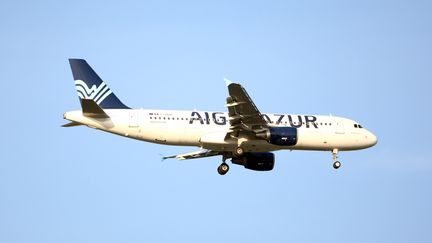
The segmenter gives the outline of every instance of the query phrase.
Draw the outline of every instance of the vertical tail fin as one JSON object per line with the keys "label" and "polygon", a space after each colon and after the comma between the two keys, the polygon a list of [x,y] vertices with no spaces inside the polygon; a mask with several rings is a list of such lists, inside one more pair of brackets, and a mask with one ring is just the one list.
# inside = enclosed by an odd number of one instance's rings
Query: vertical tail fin
{"label": "vertical tail fin", "polygon": [[85,60],[81,59],[69,59],[69,61],[72,71],[75,82],[75,86],[81,102],[82,99],[90,99],[92,100],[103,109],[131,109],[120,101],[110,89],[90,66]]}

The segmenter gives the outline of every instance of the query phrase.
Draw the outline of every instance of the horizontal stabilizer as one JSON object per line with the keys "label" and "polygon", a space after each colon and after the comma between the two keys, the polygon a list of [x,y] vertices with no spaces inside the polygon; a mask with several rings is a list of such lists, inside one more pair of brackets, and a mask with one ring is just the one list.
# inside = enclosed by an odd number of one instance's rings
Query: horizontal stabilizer
{"label": "horizontal stabilizer", "polygon": [[81,103],[83,115],[88,117],[95,118],[109,118],[109,117],[104,111],[94,100],[90,99],[80,99]]}
{"label": "horizontal stabilizer", "polygon": [[70,122],[66,124],[62,125],[62,127],[70,127],[84,125],[82,124],[77,122],[71,121],[73,122]]}

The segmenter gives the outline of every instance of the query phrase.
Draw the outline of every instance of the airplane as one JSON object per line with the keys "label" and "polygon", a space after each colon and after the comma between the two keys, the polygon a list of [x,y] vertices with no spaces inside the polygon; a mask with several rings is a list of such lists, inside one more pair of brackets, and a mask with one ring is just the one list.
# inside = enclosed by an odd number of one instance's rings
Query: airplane
{"label": "airplane", "polygon": [[304,150],[327,151],[331,152],[333,161],[333,168],[338,169],[341,165],[338,156],[338,152],[364,149],[374,146],[377,142],[377,137],[354,120],[336,116],[261,113],[241,84],[225,80],[229,94],[226,100],[227,112],[204,111],[132,109],[124,104],[120,100],[84,59],[69,59],[77,93],[81,104],[81,110],[65,112],[63,118],[71,121],[62,127],[70,127],[82,125],[118,135],[148,142],[166,145],[191,146],[200,147],[199,151],[170,156],[164,156],[162,160],[174,158],[181,160],[192,159],[214,156],[222,156],[222,163],[218,166],[217,170],[220,175],[224,175],[230,170],[226,160],[231,159],[232,164],[242,165],[247,169],[258,171],[269,171],[274,168],[275,158],[273,151],[282,150]]}

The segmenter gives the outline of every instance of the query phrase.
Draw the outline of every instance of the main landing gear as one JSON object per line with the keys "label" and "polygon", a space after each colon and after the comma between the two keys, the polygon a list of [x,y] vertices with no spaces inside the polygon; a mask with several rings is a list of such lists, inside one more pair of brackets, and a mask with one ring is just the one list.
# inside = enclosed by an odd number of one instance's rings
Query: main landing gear
{"label": "main landing gear", "polygon": [[[219,166],[218,166],[217,170],[220,175],[225,175],[229,170],[229,165],[225,162],[227,158],[227,156],[225,155],[223,155],[223,161],[221,165]],[[243,148],[239,146],[240,147],[237,147],[233,150],[232,155],[236,157],[240,157],[244,155],[245,152]]]}
{"label": "main landing gear", "polygon": [[227,163],[223,162],[220,166],[218,166],[217,170],[220,175],[224,175],[229,171],[229,167]]}
{"label": "main landing gear", "polygon": [[333,149],[332,152],[334,164],[333,162],[333,168],[336,169],[340,168],[341,164],[340,160],[339,162],[338,159],[338,155],[337,157],[338,149]]}
{"label": "main landing gear", "polygon": [[227,155],[225,154],[223,154],[222,161],[223,161],[221,165],[219,166],[218,166],[217,170],[220,175],[225,175],[229,170],[229,165],[225,162],[227,158]]}
{"label": "main landing gear", "polygon": [[244,153],[244,149],[241,147],[236,147],[233,152],[233,155],[237,157],[239,157],[243,155]]}

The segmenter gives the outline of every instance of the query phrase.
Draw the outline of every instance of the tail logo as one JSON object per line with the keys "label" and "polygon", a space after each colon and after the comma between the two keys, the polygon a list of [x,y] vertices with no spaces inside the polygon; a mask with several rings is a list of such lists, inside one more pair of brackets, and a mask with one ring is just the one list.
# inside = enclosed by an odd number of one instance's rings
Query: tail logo
{"label": "tail logo", "polygon": [[91,88],[87,86],[87,84],[82,80],[75,80],[75,85],[78,95],[81,99],[91,99],[95,101],[98,105],[109,96],[112,92],[107,85],[103,82],[98,86],[94,85],[93,84]]}

